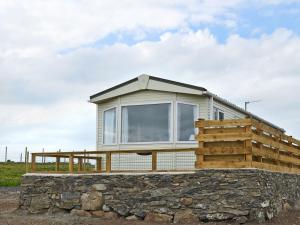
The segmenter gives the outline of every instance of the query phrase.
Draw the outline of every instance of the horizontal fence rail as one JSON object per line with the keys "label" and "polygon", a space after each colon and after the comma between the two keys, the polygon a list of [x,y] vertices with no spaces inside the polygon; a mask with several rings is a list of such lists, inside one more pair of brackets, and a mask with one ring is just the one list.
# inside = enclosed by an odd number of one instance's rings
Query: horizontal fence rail
{"label": "horizontal fence rail", "polygon": [[225,120],[221,121],[213,120],[200,120],[195,123],[199,131],[197,138],[199,142],[199,148],[196,152],[196,168],[257,168],[280,172],[300,173],[300,141],[292,137],[287,135],[280,130],[274,128],[262,122],[252,119]]}
{"label": "horizontal fence rail", "polygon": [[[59,152],[50,152],[32,153],[31,168],[29,172],[44,172],[46,171],[50,173],[96,173],[127,172],[142,172],[165,171],[190,171],[195,169],[195,154],[196,148],[185,148],[183,149],[166,149],[144,150],[129,150],[103,151]],[[54,158],[56,162],[51,164],[47,167],[45,164],[37,163],[37,158],[41,157]],[[65,162],[61,162],[63,158]],[[94,163],[90,162],[94,160]]]}

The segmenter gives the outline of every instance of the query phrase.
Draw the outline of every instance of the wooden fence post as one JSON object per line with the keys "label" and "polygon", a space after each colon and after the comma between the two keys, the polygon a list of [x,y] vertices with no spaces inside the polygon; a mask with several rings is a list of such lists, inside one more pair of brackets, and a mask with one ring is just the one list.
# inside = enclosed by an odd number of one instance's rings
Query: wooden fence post
{"label": "wooden fence post", "polygon": [[60,157],[57,156],[56,159],[55,167],[55,171],[58,172],[60,168]]}
{"label": "wooden fence post", "polygon": [[97,172],[101,173],[102,169],[102,164],[101,166],[102,158],[97,158],[96,161],[96,172]]}
{"label": "wooden fence post", "polygon": [[[204,143],[203,141],[199,141],[198,144],[198,148],[195,153],[196,153],[196,159],[195,166],[198,170],[199,169],[204,167]],[[198,137],[202,134],[204,134],[204,119],[199,119],[198,124],[197,122],[198,130]]]}
{"label": "wooden fence post", "polygon": [[86,161],[87,163],[86,158],[86,150],[84,150],[84,154],[83,165],[83,171],[86,171]]}
{"label": "wooden fence post", "polygon": [[152,171],[157,171],[157,152],[156,151],[152,151]]}
{"label": "wooden fence post", "polygon": [[[244,147],[246,151],[250,150],[250,153],[245,155],[245,161],[249,162],[249,166],[252,167],[252,159],[253,161],[252,154],[252,136],[251,139],[245,140],[244,143]],[[251,122],[251,125],[249,125],[245,126],[245,133],[252,133],[252,126],[253,122]]]}
{"label": "wooden fence post", "polygon": [[69,172],[72,173],[74,172],[74,159],[73,154],[70,154],[69,157]]}
{"label": "wooden fence post", "polygon": [[[280,148],[276,148],[277,154],[277,161],[276,162],[277,166],[280,166]],[[274,140],[278,143],[280,143],[281,139],[280,137],[275,137]]]}
{"label": "wooden fence post", "polygon": [[[256,127],[256,132],[258,136],[261,136],[263,132],[261,126],[262,126],[261,123],[260,121]],[[257,142],[256,146],[262,151],[263,146],[262,143],[258,142]],[[260,157],[260,163],[264,162],[263,161],[263,157],[261,155]]]}
{"label": "wooden fence post", "polygon": [[111,172],[111,152],[107,152],[106,155],[106,172],[109,173]]}
{"label": "wooden fence post", "polygon": [[[292,147],[293,147],[293,140],[292,142],[293,137],[291,136],[289,136],[288,139],[288,145]],[[291,168],[293,168],[293,163],[290,163]],[[292,154],[293,153],[288,154],[291,156]]]}
{"label": "wooden fence post", "polygon": [[35,172],[36,166],[36,156],[33,152],[31,156],[32,157],[31,162],[31,171],[34,172]]}

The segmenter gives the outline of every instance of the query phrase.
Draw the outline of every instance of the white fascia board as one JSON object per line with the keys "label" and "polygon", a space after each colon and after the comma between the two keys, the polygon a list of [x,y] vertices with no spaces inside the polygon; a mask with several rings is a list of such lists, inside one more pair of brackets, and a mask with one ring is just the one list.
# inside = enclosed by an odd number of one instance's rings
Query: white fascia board
{"label": "white fascia board", "polygon": [[97,97],[90,100],[90,102],[95,103],[99,102],[116,97],[130,93],[140,90],[141,90],[141,88],[138,82],[134,82],[132,83],[131,83],[116,89],[101,95]]}
{"label": "white fascia board", "polygon": [[178,85],[172,84],[167,83],[150,79],[148,85],[147,89],[151,90],[162,91],[178,93],[190,94],[197,95],[202,95],[203,93],[203,91],[186,87]]}

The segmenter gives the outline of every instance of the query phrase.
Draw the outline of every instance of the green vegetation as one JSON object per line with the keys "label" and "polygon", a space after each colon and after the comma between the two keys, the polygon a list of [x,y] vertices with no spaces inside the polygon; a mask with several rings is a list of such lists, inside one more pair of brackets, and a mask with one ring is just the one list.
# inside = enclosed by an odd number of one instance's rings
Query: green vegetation
{"label": "green vegetation", "polygon": [[[3,186],[16,186],[20,185],[22,175],[26,173],[26,168],[25,163],[17,163],[11,162],[3,163],[4,162],[0,163],[0,187]],[[47,163],[43,164],[37,163],[36,166],[36,172],[41,171],[46,171],[50,172],[55,170],[55,163]],[[64,172],[68,172],[68,163],[60,163],[60,171]],[[94,167],[93,165],[87,163],[86,168],[88,171],[92,171]],[[75,172],[77,170],[77,166],[75,163],[74,168]],[[30,165],[27,166],[30,167]]]}
{"label": "green vegetation", "polygon": [[21,176],[25,173],[26,169],[25,168],[25,164],[23,163],[13,163],[9,162],[11,163],[0,163],[0,186],[17,186],[20,184],[20,180]]}

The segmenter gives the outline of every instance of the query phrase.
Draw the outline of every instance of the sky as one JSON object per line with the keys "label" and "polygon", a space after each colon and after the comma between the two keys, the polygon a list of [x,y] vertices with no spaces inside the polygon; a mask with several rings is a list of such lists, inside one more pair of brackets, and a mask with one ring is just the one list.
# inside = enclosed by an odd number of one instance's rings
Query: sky
{"label": "sky", "polygon": [[96,106],[88,102],[89,96],[142,74],[146,74],[201,86],[218,95],[242,107],[245,101],[261,100],[249,105],[249,111],[285,129],[288,134],[300,138],[300,25],[300,0],[163,0],[123,1],[107,0],[0,0],[0,161],[4,160],[4,148],[8,146],[8,158],[17,161],[27,145],[30,152],[39,152],[44,148],[51,151],[62,150],[94,150],[96,143]]}

